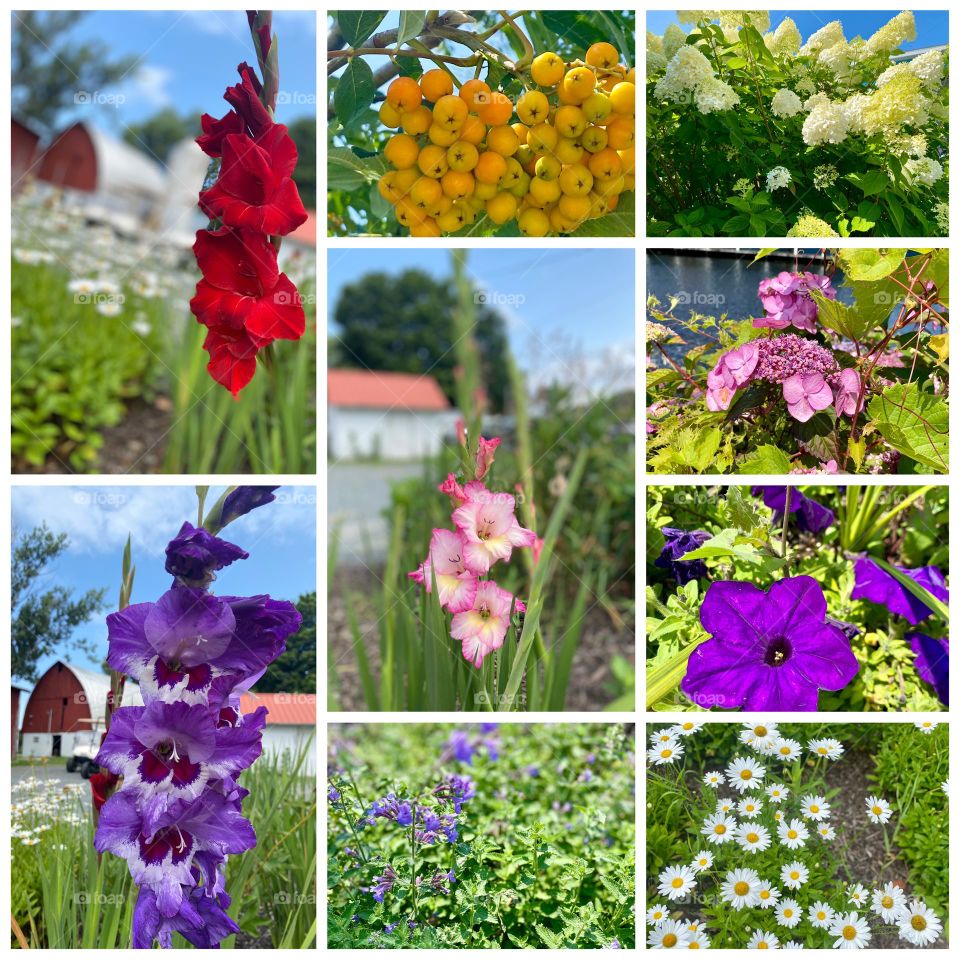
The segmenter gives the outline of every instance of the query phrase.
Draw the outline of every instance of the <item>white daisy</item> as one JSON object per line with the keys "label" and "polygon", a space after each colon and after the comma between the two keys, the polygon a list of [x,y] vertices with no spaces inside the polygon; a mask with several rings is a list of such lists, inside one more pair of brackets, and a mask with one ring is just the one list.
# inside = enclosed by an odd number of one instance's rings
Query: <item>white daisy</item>
{"label": "white daisy", "polygon": [[801,802],[801,813],[805,819],[812,819],[818,821],[822,820],[829,816],[830,812],[830,806],[823,796],[806,795]]}
{"label": "white daisy", "polygon": [[683,746],[676,740],[670,740],[648,750],[647,756],[650,763],[657,765],[662,765],[674,762],[682,757],[684,750]]}
{"label": "white daisy", "polygon": [[829,738],[811,740],[807,745],[808,751],[819,757],[832,760],[838,759],[844,753],[844,748],[841,742],[837,740]]}
{"label": "white daisy", "polygon": [[779,890],[765,881],[761,881],[758,893],[758,906],[762,908],[769,908],[774,906],[779,900],[781,895]]}
{"label": "white daisy", "polygon": [[888,822],[892,815],[892,810],[889,803],[885,799],[874,796],[870,796],[865,799],[867,807],[867,814],[872,823],[884,824]]}
{"label": "white daisy", "polygon": [[822,929],[827,929],[831,924],[836,914],[832,907],[827,903],[823,901],[817,901],[808,907],[808,911],[807,918],[813,926]]}
{"label": "white daisy", "polygon": [[784,814],[782,810],[778,809],[773,812],[774,821],[778,824],[784,821]]}
{"label": "white daisy", "polygon": [[804,944],[800,942],[791,940],[785,942],[781,944],[780,949],[804,949]]}
{"label": "white daisy", "polygon": [[798,889],[809,879],[809,871],[803,863],[798,861],[794,861],[786,864],[781,868],[781,881],[790,889]]}
{"label": "white daisy", "polygon": [[833,948],[844,949],[863,949],[871,939],[871,934],[866,918],[860,918],[857,912],[852,912],[845,914],[837,914],[829,928],[829,934],[837,938],[833,944]]}
{"label": "white daisy", "polygon": [[754,823],[743,823],[738,827],[735,838],[742,849],[755,853],[765,850],[770,846],[771,838],[769,831],[764,827]]}
{"label": "white daisy", "polygon": [[939,724],[939,722],[931,721],[919,721],[914,724],[917,729],[926,734],[931,733]]}
{"label": "white daisy", "polygon": [[778,938],[772,933],[757,930],[752,935],[746,946],[749,949],[774,949],[778,948],[779,944]]}
{"label": "white daisy", "polygon": [[778,824],[778,836],[782,844],[791,850],[795,850],[804,846],[806,841],[809,837],[809,833],[807,828],[801,819],[793,819],[786,823],[782,822]]}
{"label": "white daisy", "polygon": [[723,782],[723,774],[718,771],[708,771],[703,778],[703,783],[707,786],[713,788],[718,788]]}
{"label": "white daisy", "polygon": [[914,899],[909,904],[902,907],[896,921],[900,938],[916,946],[926,946],[935,942],[940,936],[942,929],[942,923],[935,913],[920,900]]}
{"label": "white daisy", "polygon": [[761,788],[766,768],[752,760],[738,757],[733,760],[726,768],[726,775],[729,784],[741,793],[749,789]]}
{"label": "white daisy", "polygon": [[818,826],[817,832],[822,839],[826,841],[832,841],[836,836],[835,829],[828,823],[823,823]]}
{"label": "white daisy", "polygon": [[949,798],[949,778],[941,784],[941,788],[946,796]]}
{"label": "white daisy", "polygon": [[711,941],[705,932],[700,930],[690,933],[690,940],[687,945],[688,949],[709,949],[711,945]]}
{"label": "white daisy", "polygon": [[699,873],[710,868],[713,864],[714,856],[709,850],[702,850],[697,853],[690,866],[695,873]]}
{"label": "white daisy", "polygon": [[733,839],[737,828],[737,821],[724,812],[717,812],[707,817],[701,830],[702,834],[706,836],[711,843],[720,844]]}
{"label": "white daisy", "polygon": [[668,919],[652,930],[648,937],[647,944],[654,949],[678,948],[686,948],[690,940],[690,934],[682,921]]}
{"label": "white daisy", "polygon": [[780,784],[772,784],[767,787],[765,791],[770,802],[775,803],[779,803],[788,797],[790,792],[788,788]]}
{"label": "white daisy", "polygon": [[655,904],[647,910],[646,917],[646,922],[651,925],[658,926],[668,918],[668,908],[660,904]]}
{"label": "white daisy", "polygon": [[801,751],[801,745],[795,740],[787,738],[778,738],[774,744],[772,754],[785,762],[796,760],[800,757]]}
{"label": "white daisy", "polygon": [[671,742],[676,740],[672,727],[668,727],[655,732],[650,735],[650,743],[653,748],[663,743]]}
{"label": "white daisy", "polygon": [[696,887],[696,878],[693,870],[685,865],[667,867],[660,874],[658,892],[671,900],[676,900],[681,898]]}
{"label": "white daisy", "polygon": [[865,907],[867,903],[869,895],[869,891],[860,883],[848,885],[847,890],[848,899],[851,904],[859,908]]}
{"label": "white daisy", "polygon": [[718,798],[716,810],[723,813],[731,813],[735,808],[735,802],[726,798]]}
{"label": "white daisy", "polygon": [[886,923],[893,923],[897,921],[897,916],[906,903],[906,898],[903,890],[894,883],[888,882],[884,887],[873,892],[871,905],[874,912]]}
{"label": "white daisy", "polygon": [[791,898],[787,898],[776,904],[775,913],[778,924],[790,928],[797,926],[802,918],[802,910],[798,902]]}
{"label": "white daisy", "polygon": [[746,797],[737,804],[737,811],[742,817],[751,818],[758,816],[762,809],[762,801],[750,797]]}
{"label": "white daisy", "polygon": [[678,736],[684,737],[689,736],[697,732],[703,725],[705,721],[699,720],[687,720],[677,724],[670,728],[672,733]]}
{"label": "white daisy", "polygon": [[777,724],[760,722],[756,724],[745,723],[740,734],[741,741],[761,753],[768,753],[779,734]]}
{"label": "white daisy", "polygon": [[740,868],[728,872],[720,890],[721,898],[731,904],[735,910],[739,910],[746,906],[755,906],[758,901],[758,893],[760,886],[760,882],[757,872],[748,868]]}

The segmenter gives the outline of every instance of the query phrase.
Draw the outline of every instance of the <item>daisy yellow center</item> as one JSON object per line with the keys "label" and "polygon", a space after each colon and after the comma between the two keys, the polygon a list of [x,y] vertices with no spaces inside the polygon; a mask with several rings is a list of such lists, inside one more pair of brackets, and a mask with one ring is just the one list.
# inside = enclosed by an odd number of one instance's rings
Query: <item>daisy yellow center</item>
{"label": "daisy yellow center", "polygon": [[784,755],[789,755],[792,749],[788,746],[782,746],[780,750],[781,754]]}
{"label": "daisy yellow center", "polygon": [[827,751],[828,750],[824,747],[819,747],[817,752],[821,755],[826,755]]}
{"label": "daisy yellow center", "polygon": [[715,833],[722,836],[726,831],[726,826],[721,823],[715,826]]}
{"label": "daisy yellow center", "polygon": [[790,878],[793,880],[798,880],[800,875],[798,871],[792,871],[790,874]]}
{"label": "daisy yellow center", "polygon": [[847,940],[854,940],[857,935],[857,928],[849,924],[843,927],[842,934],[843,938]]}
{"label": "daisy yellow center", "polygon": [[737,896],[745,896],[749,891],[749,884],[744,881],[737,881],[734,886],[734,891]]}
{"label": "daisy yellow center", "polygon": [[765,737],[767,734],[767,728],[763,726],[757,726],[754,732],[757,737]]}
{"label": "daisy yellow center", "polygon": [[926,929],[927,923],[924,917],[920,915],[914,915],[911,919],[911,925],[914,930],[918,931],[922,931]]}
{"label": "daisy yellow center", "polygon": [[665,749],[661,751],[661,756],[665,758],[669,758],[672,754],[672,750],[668,749]]}
{"label": "daisy yellow center", "polygon": [[783,911],[783,916],[787,918],[792,917],[793,910],[789,908],[788,908]]}
{"label": "daisy yellow center", "polygon": [[876,815],[877,815],[881,814],[882,810],[881,806],[875,805],[872,808],[872,812]]}
{"label": "daisy yellow center", "polygon": [[817,912],[817,919],[822,921],[826,919],[826,916],[825,912],[821,910]]}
{"label": "daisy yellow center", "polygon": [[747,804],[745,807],[746,812],[753,812],[755,808],[752,804]]}
{"label": "daisy yellow center", "polygon": [[683,881],[681,877],[676,877],[672,880],[671,884],[674,889],[678,889],[683,886]]}
{"label": "daisy yellow center", "polygon": [[789,839],[796,839],[798,835],[796,831],[791,829],[787,831],[787,835]]}
{"label": "daisy yellow center", "polygon": [[768,949],[768,944],[764,941],[760,941],[757,945],[757,949]]}
{"label": "daisy yellow center", "polygon": [[689,944],[688,948],[691,949],[699,949],[700,947],[699,943],[696,941],[694,941]]}
{"label": "daisy yellow center", "polygon": [[751,832],[746,835],[747,842],[754,843],[758,842],[759,838],[758,834]]}
{"label": "daisy yellow center", "polygon": [[701,858],[698,862],[699,866],[706,867],[707,865],[707,861],[705,858]]}
{"label": "daisy yellow center", "polygon": [[814,804],[809,807],[811,813],[818,813],[820,809],[818,805]]}
{"label": "daisy yellow center", "polygon": [[888,895],[882,898],[881,903],[885,909],[889,909],[893,906],[894,900],[892,896]]}
{"label": "daisy yellow center", "polygon": [[770,893],[768,890],[764,890],[759,893],[760,898],[764,900],[769,899],[770,895]]}
{"label": "daisy yellow center", "polygon": [[752,771],[748,769],[745,769],[740,772],[740,777],[744,780],[748,780],[752,778]]}
{"label": "daisy yellow center", "polygon": [[692,730],[693,728],[693,724],[689,722],[687,722],[682,725],[684,730]]}
{"label": "daisy yellow center", "polygon": [[676,946],[678,939],[676,935],[672,933],[667,933],[663,938],[662,942],[664,947],[671,948]]}

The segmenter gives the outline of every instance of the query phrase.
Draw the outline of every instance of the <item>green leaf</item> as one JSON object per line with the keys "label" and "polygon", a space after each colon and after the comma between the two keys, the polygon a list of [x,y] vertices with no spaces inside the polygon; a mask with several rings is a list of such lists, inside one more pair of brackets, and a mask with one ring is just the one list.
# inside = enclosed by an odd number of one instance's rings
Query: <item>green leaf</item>
{"label": "green leaf", "polygon": [[363,158],[356,155],[349,147],[331,147],[328,151],[328,189],[335,190],[350,191],[377,180],[389,169],[389,165],[382,155]]}
{"label": "green leaf", "polygon": [[376,90],[372,69],[363,58],[354,57],[350,61],[345,71],[339,79],[334,95],[334,108],[339,121],[346,126],[360,113],[373,103]]}
{"label": "green leaf", "polygon": [[876,281],[889,276],[901,266],[907,251],[903,249],[848,248],[839,252],[837,258],[847,278],[854,281]]}
{"label": "green leaf", "polygon": [[947,472],[949,455],[948,433],[949,429],[947,404],[939,397],[921,390],[915,382],[889,387],[880,395],[873,398],[868,405],[868,413],[876,428],[891,445],[903,454],[939,472]]}
{"label": "green leaf", "polygon": [[352,47],[360,46],[372,35],[374,31],[386,16],[386,11],[368,11],[357,10],[353,11],[339,11],[337,15],[337,22],[346,41]]}
{"label": "green leaf", "polygon": [[886,322],[894,306],[900,299],[899,290],[891,281],[859,282],[847,280],[844,285],[854,291],[855,304],[849,307],[838,300],[828,300],[819,290],[812,290],[811,294],[818,306],[818,319],[823,325],[847,338],[862,341],[867,333]]}
{"label": "green leaf", "polygon": [[679,461],[699,473],[706,472],[711,465],[722,441],[721,431],[717,426],[694,433],[690,443],[684,443],[676,452]]}
{"label": "green leaf", "polygon": [[585,221],[577,230],[568,235],[574,237],[635,237],[635,196],[633,191],[628,191],[620,196],[620,200],[615,211],[598,218]]}
{"label": "green leaf", "polygon": [[398,49],[403,43],[416,37],[421,33],[426,21],[426,13],[422,11],[404,11],[400,13],[397,40]]}
{"label": "green leaf", "polygon": [[853,183],[863,192],[864,196],[870,196],[878,194],[885,190],[890,188],[891,182],[886,172],[882,170],[873,170],[863,174],[852,173],[847,175],[847,179]]}
{"label": "green leaf", "polygon": [[751,265],[759,260],[764,258],[773,253],[778,249],[775,247],[773,248],[764,248],[759,251],[751,262]]}
{"label": "green leaf", "polygon": [[862,465],[866,450],[866,442],[862,439],[856,441],[849,439],[847,446],[847,451],[849,455],[854,461],[856,470],[859,471]]}
{"label": "green leaf", "polygon": [[694,643],[681,650],[661,663],[647,670],[646,691],[646,704],[648,709],[665,697],[676,690],[685,674],[689,657],[700,643]]}
{"label": "green leaf", "polygon": [[764,444],[757,447],[739,466],[739,472],[745,474],[786,474],[790,472],[791,463],[789,457],[777,447],[769,444]]}

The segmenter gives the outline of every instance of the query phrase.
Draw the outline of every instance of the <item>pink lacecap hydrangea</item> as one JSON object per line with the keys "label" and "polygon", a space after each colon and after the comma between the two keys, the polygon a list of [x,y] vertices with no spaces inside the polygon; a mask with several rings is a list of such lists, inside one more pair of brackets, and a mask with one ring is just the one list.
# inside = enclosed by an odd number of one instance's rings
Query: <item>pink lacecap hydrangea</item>
{"label": "pink lacecap hydrangea", "polygon": [[728,409],[736,390],[749,381],[758,363],[759,349],[756,341],[751,341],[736,349],[729,351],[722,356],[707,378],[707,408],[714,412]]}
{"label": "pink lacecap hydrangea", "polygon": [[860,410],[860,402],[861,380],[857,371],[851,368],[845,368],[835,377],[835,407],[838,415],[854,416]]}
{"label": "pink lacecap hydrangea", "polygon": [[784,399],[786,400],[789,414],[802,423],[812,418],[817,412],[825,409],[833,403],[833,392],[820,373],[798,373],[785,380],[782,385]]}
{"label": "pink lacecap hydrangea", "polygon": [[828,276],[810,272],[796,273],[784,271],[776,276],[762,280],[758,288],[758,295],[766,313],[765,317],[754,319],[753,324],[756,328],[784,329],[790,325],[810,333],[816,333],[815,321],[818,313],[818,308],[809,291],[815,289],[829,299],[836,299],[836,293]]}

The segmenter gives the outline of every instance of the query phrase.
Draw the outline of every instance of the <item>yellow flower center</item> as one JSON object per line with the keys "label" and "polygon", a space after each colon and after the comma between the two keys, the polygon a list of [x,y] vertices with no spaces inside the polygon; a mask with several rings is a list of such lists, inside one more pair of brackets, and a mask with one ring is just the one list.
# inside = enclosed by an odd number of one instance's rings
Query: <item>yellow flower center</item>
{"label": "yellow flower center", "polygon": [[843,927],[842,934],[843,938],[847,940],[854,940],[857,935],[857,929],[852,925],[847,925]]}
{"label": "yellow flower center", "polygon": [[689,949],[699,949],[700,945],[697,941],[692,941],[688,946]]}
{"label": "yellow flower center", "polygon": [[676,946],[678,939],[676,935],[672,933],[667,933],[663,938],[662,942],[664,947],[671,948]]}
{"label": "yellow flower center", "polygon": [[757,945],[757,949],[768,949],[768,945],[765,941],[760,941]]}
{"label": "yellow flower center", "polygon": [[674,889],[678,889],[683,886],[683,881],[681,877],[676,877],[672,880],[671,884]]}
{"label": "yellow flower center", "polygon": [[798,833],[792,829],[787,831],[787,835],[789,839],[797,839]]}
{"label": "yellow flower center", "polygon": [[664,758],[669,758],[672,754],[672,750],[668,749],[665,749],[661,751],[661,756]]}
{"label": "yellow flower center", "polygon": [[693,723],[689,722],[685,722],[682,726],[684,730],[692,730],[693,728]]}
{"label": "yellow flower center", "polygon": [[882,811],[881,807],[875,804],[872,808],[872,812],[876,815],[880,815]]}
{"label": "yellow flower center", "polygon": [[719,835],[723,835],[726,831],[726,825],[720,823],[715,826],[715,833]]}
{"label": "yellow flower center", "polygon": [[919,915],[914,915],[911,919],[911,926],[918,931],[922,931],[926,929],[927,923],[923,916]]}
{"label": "yellow flower center", "polygon": [[822,921],[826,919],[826,915],[824,911],[820,910],[822,911],[818,911],[816,915],[818,920]]}
{"label": "yellow flower center", "polygon": [[754,843],[758,842],[759,838],[758,834],[751,832],[746,835],[746,840],[750,843]]}
{"label": "yellow flower center", "polygon": [[809,807],[811,813],[818,813],[820,809],[819,806],[814,804]]}
{"label": "yellow flower center", "polygon": [[792,909],[788,908],[783,911],[783,916],[787,918],[791,918],[793,913]]}
{"label": "yellow flower center", "polygon": [[760,899],[764,900],[769,899],[771,893],[767,890],[764,890],[759,893]]}
{"label": "yellow flower center", "polygon": [[756,736],[761,737],[765,737],[767,734],[767,728],[761,725],[756,727],[754,731]]}
{"label": "yellow flower center", "polygon": [[889,909],[893,906],[894,900],[892,896],[888,895],[882,898],[881,904],[885,909]]}
{"label": "yellow flower center", "polygon": [[793,880],[798,880],[800,875],[798,871],[792,871],[790,874],[790,878]]}
{"label": "yellow flower center", "polygon": [[792,749],[787,745],[785,745],[780,748],[780,753],[783,755],[789,755]]}
{"label": "yellow flower center", "polygon": [[822,746],[818,748],[818,752],[820,755],[824,755],[828,752],[826,748]]}
{"label": "yellow flower center", "polygon": [[735,883],[734,887],[734,891],[737,896],[745,896],[749,891],[749,884],[742,880]]}
{"label": "yellow flower center", "polygon": [[752,771],[748,769],[745,769],[740,772],[740,776],[742,780],[747,780],[751,779],[752,775]]}

